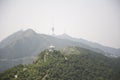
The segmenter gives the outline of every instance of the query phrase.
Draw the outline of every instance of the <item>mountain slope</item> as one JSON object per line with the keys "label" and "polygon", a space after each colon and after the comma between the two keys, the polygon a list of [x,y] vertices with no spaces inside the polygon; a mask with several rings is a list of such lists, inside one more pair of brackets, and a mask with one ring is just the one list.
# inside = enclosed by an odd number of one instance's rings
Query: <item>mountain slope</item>
{"label": "mountain slope", "polygon": [[[94,52],[90,50],[78,47],[67,47],[63,49],[62,49],[59,51],[57,50],[50,52],[47,49],[40,53],[36,59],[32,64],[26,65],[19,65],[8,70],[0,74],[0,80],[7,80],[5,79],[12,80],[48,80],[120,80],[120,73],[119,75],[120,69],[120,63],[116,60],[119,60],[119,58],[110,58],[103,55],[99,53]],[[16,76],[18,77],[15,77]]]}
{"label": "mountain slope", "polygon": [[[110,56],[112,55],[105,52],[100,49],[95,47],[91,47],[91,45],[87,44],[84,43],[79,41],[73,40],[71,40],[71,37],[70,37],[65,34],[64,34],[63,38],[59,38],[56,36],[52,36],[43,34],[39,34],[35,32],[31,29],[27,29],[29,30],[23,31],[22,30],[15,33],[5,39],[1,42],[0,43],[0,71],[2,71],[13,66],[20,64],[27,64],[32,62],[35,56],[36,57],[39,53],[40,52],[45,49],[52,44],[53,45],[58,49],[68,46],[78,46],[83,48],[90,49],[90,50],[104,54],[109,54],[106,56]],[[116,55],[115,53],[114,55]]]}
{"label": "mountain slope", "polygon": [[64,33],[64,34],[56,36],[61,39],[65,39],[72,40],[73,41],[82,43],[88,45],[93,48],[99,49],[105,52],[105,55],[113,57],[117,57],[120,56],[120,49],[112,48],[113,47],[104,46],[100,44],[93,42],[88,41],[84,39],[74,38],[73,38],[68,35]]}

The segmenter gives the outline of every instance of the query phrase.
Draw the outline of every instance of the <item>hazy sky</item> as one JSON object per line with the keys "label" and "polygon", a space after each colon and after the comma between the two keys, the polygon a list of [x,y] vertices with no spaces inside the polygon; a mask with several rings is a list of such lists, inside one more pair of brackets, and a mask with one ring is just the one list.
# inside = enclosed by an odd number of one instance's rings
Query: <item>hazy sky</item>
{"label": "hazy sky", "polygon": [[55,34],[63,34],[64,32],[68,34],[73,37],[82,38],[91,41],[100,43],[104,45],[113,47],[118,48],[120,48],[120,0],[0,0],[0,41],[7,37],[9,35],[21,29],[25,30],[23,29],[31,28],[38,32],[39,33],[51,34],[51,29],[54,23],[55,30]]}

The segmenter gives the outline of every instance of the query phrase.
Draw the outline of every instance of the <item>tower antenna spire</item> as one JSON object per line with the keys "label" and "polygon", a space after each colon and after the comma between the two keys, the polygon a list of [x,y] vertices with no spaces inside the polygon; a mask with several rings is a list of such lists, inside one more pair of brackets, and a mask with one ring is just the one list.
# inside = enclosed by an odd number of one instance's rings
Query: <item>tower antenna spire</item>
{"label": "tower antenna spire", "polygon": [[54,23],[54,17],[52,17],[52,35],[53,37],[55,35],[54,30],[55,32]]}
{"label": "tower antenna spire", "polygon": [[52,30],[52,34],[54,37],[54,26],[53,24]]}

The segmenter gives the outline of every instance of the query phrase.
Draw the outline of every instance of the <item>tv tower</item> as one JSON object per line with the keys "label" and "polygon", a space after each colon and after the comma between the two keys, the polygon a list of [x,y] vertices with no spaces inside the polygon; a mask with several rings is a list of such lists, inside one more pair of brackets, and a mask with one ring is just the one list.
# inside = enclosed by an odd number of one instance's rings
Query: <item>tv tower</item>
{"label": "tv tower", "polygon": [[52,16],[52,25],[53,23],[51,30],[52,28],[52,36],[55,36],[54,30],[55,32],[54,23],[54,18]]}
{"label": "tv tower", "polygon": [[52,28],[52,35],[54,36],[55,35],[54,32],[55,28],[54,30],[54,25]]}

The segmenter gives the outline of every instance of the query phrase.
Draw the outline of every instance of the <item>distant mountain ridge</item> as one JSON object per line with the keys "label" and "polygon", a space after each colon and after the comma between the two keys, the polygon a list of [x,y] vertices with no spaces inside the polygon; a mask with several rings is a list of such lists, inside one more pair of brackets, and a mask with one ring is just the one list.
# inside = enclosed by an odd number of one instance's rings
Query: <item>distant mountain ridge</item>
{"label": "distant mountain ridge", "polygon": [[71,37],[68,35],[64,33],[64,34],[56,36],[59,38],[64,39],[68,39],[73,41],[82,43],[90,46],[91,47],[99,49],[107,53],[109,53],[107,54],[115,57],[120,56],[120,49],[118,48],[114,48],[106,46],[104,46],[98,43],[88,41],[88,40],[83,39],[79,38],[75,38]]}
{"label": "distant mountain ridge", "polygon": [[[66,34],[59,36],[54,36],[42,34],[39,34],[32,30],[33,29],[27,29],[29,30],[24,30],[26,31],[21,30],[7,37],[7,38],[0,42],[0,71],[2,71],[8,68],[18,64],[27,64],[32,62],[35,56],[36,56],[43,50],[47,48],[52,44],[53,45],[58,49],[68,46],[76,46],[81,47],[92,50],[93,51],[101,53],[110,57],[113,57],[120,56],[119,51],[120,49],[116,50],[118,49],[111,48],[107,47],[107,49],[115,50],[117,52],[118,50],[118,53],[110,53],[106,52],[100,48],[98,47],[103,47],[104,50],[104,46],[98,45],[97,44],[98,48],[97,47],[93,45],[94,44],[85,40],[74,38],[71,37]],[[90,45],[92,44],[93,46]]]}

